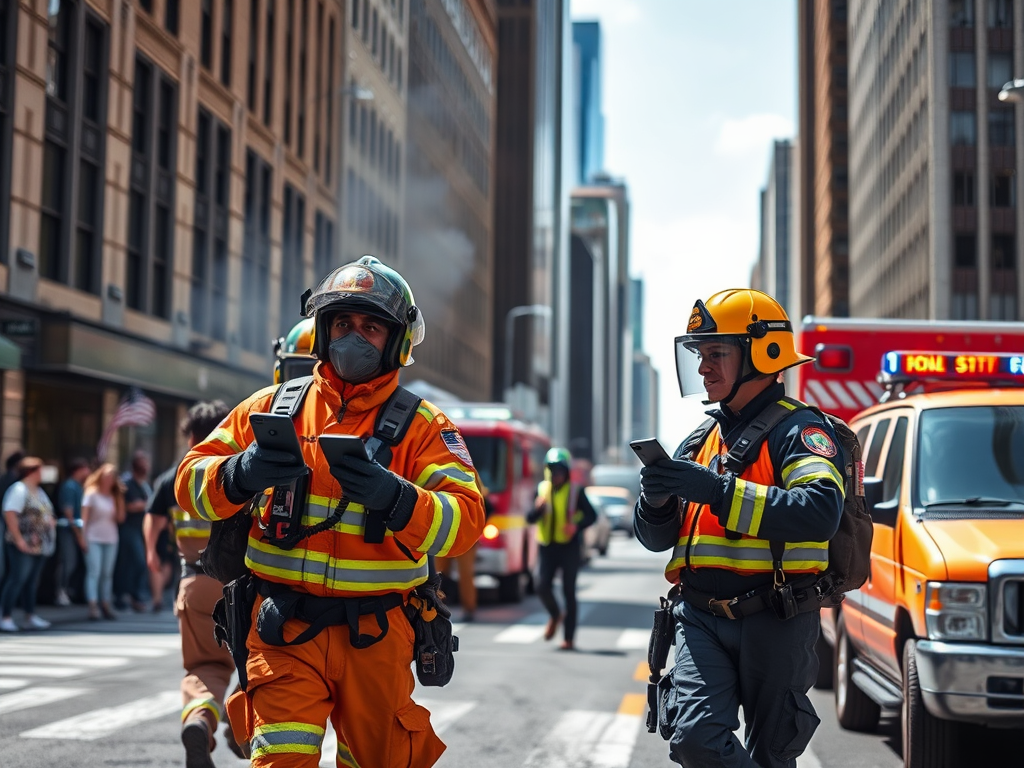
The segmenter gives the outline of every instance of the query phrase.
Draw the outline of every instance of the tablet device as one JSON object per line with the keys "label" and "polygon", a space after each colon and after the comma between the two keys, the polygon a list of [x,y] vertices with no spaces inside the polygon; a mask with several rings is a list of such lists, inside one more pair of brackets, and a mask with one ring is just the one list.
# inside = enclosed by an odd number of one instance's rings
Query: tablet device
{"label": "tablet device", "polygon": [[671,458],[655,437],[630,442],[630,446],[634,451],[642,463],[646,466],[651,466],[661,461],[671,461]]}
{"label": "tablet device", "polygon": [[318,438],[318,443],[324,456],[330,465],[337,465],[344,456],[352,456],[364,460],[368,460],[364,443],[360,437],[353,435],[322,434]]}
{"label": "tablet device", "polygon": [[285,415],[265,413],[251,413],[249,419],[257,444],[262,448],[287,452],[297,457],[299,461],[304,463],[302,452],[295,429],[293,420]]}

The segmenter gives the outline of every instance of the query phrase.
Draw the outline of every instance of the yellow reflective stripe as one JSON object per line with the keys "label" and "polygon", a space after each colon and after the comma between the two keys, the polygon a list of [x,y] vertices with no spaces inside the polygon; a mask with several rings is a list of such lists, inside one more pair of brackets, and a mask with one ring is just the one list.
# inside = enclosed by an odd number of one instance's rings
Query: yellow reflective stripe
{"label": "yellow reflective stripe", "polygon": [[[758,539],[733,540],[723,537],[704,535],[695,538],[690,551],[690,566],[719,567],[732,570],[749,570],[769,573],[774,570],[769,541]],[[793,542],[784,544],[783,567],[795,570],[826,570],[828,563],[828,542]],[[683,569],[685,565],[686,538],[682,536],[673,551],[672,558],[666,568],[666,573]]]}
{"label": "yellow reflective stripe", "polygon": [[263,725],[256,728],[251,741],[251,753],[253,758],[265,755],[286,753],[319,754],[325,728],[298,722],[287,722],[289,723]]}
{"label": "yellow reflective stripe", "polygon": [[215,723],[219,723],[221,718],[220,708],[216,701],[212,698],[205,698],[203,699],[194,699],[184,706],[181,716],[182,723],[191,714],[195,711],[200,710],[204,710],[208,711],[213,715]]}
{"label": "yellow reflective stripe", "polygon": [[239,453],[244,449],[234,438],[231,432],[223,428],[219,427],[213,431],[207,439],[207,442],[219,442],[231,448],[233,453]]}
{"label": "yellow reflective stripe", "polygon": [[464,488],[476,489],[475,478],[473,474],[457,464],[451,463],[447,464],[432,464],[427,466],[415,480],[414,484],[427,490],[432,490],[445,480],[449,480]]}
{"label": "yellow reflective stripe", "polygon": [[439,556],[444,556],[448,554],[455,541],[458,529],[460,527],[462,514],[461,505],[458,498],[451,494],[438,491],[436,495],[450,503],[450,520],[446,536],[438,537],[438,541],[440,541],[440,547],[425,547],[428,553]]}
{"label": "yellow reflective stripe", "polygon": [[216,456],[200,459],[193,463],[190,470],[188,486],[190,499],[192,500],[195,511],[202,518],[209,520],[219,520],[208,493],[212,478],[207,477],[207,471],[216,460]]}
{"label": "yellow reflective stripe", "polygon": [[779,400],[781,401],[777,401],[778,404],[792,411],[796,409],[801,406],[788,402],[784,400]]}
{"label": "yellow reflective stripe", "polygon": [[845,496],[845,483],[842,477],[832,463],[815,457],[805,457],[793,462],[785,467],[782,472],[783,485],[788,490],[796,485],[808,483],[818,480],[824,480],[833,482]]}
{"label": "yellow reflective stripe", "polygon": [[337,746],[337,765],[347,768],[361,768],[352,754],[348,745],[338,741]]}
{"label": "yellow reflective stripe", "polygon": [[753,536],[757,535],[762,520],[767,492],[767,486],[736,478],[730,511],[725,528]]}
{"label": "yellow reflective stripe", "polygon": [[422,416],[427,420],[428,424],[433,422],[434,418],[435,418],[434,414],[430,409],[421,404],[417,410],[417,413]]}

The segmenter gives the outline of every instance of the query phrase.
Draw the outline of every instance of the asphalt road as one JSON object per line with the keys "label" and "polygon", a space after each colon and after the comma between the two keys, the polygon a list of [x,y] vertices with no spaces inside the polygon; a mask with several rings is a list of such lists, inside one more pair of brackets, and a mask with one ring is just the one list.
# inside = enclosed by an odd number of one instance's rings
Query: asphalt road
{"label": "asphalt road", "polygon": [[[661,572],[665,556],[646,552],[635,541],[616,535],[608,557],[594,559],[580,577],[581,621],[577,636],[578,652],[564,652],[541,638],[545,616],[535,596],[518,605],[483,604],[474,623],[456,626],[461,642],[454,681],[443,689],[418,689],[415,698],[431,710],[434,726],[448,746],[439,768],[652,768],[671,765],[664,741],[645,730],[646,652],[652,610],[665,585]],[[169,614],[149,615],[123,614],[117,622],[67,621],[85,613],[75,608],[45,610],[46,617],[61,620],[50,631],[0,636],[0,767],[7,768],[128,766],[162,768],[184,765],[178,738],[180,702],[177,685],[181,672],[175,621]],[[885,716],[877,734],[844,733],[836,724],[830,691],[811,693],[822,721],[809,750],[798,762],[800,768],[899,768],[899,717]],[[246,766],[220,745],[213,756],[220,768]],[[321,765],[334,766],[333,756],[326,750]],[[1015,765],[988,761],[978,765]]]}

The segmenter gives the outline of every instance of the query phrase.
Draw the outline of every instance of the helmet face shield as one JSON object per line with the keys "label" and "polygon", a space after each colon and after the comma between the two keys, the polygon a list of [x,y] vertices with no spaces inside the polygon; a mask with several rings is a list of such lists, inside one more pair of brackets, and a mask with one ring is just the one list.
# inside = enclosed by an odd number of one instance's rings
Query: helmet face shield
{"label": "helmet face shield", "polygon": [[[741,337],[729,334],[713,334],[689,334],[675,338],[675,351],[677,375],[682,397],[699,399],[703,402],[717,402],[729,392],[745,370],[746,351]],[[708,366],[701,366],[704,357],[708,357]],[[707,381],[711,381],[713,392],[708,392]]]}

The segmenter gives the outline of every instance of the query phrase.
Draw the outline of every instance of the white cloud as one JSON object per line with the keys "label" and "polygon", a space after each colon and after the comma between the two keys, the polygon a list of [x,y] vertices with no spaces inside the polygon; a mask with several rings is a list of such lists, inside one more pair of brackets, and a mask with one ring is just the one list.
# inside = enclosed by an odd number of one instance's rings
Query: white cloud
{"label": "white cloud", "polygon": [[638,22],[643,16],[640,3],[632,0],[571,0],[571,13],[574,20],[581,19],[600,18],[602,22],[609,22],[613,24],[628,24]]}
{"label": "white cloud", "polygon": [[773,139],[792,138],[795,132],[792,120],[776,114],[754,114],[737,119],[726,119],[719,128],[714,145],[715,154],[728,157],[739,157],[754,153],[766,158],[768,154],[768,146]]}

